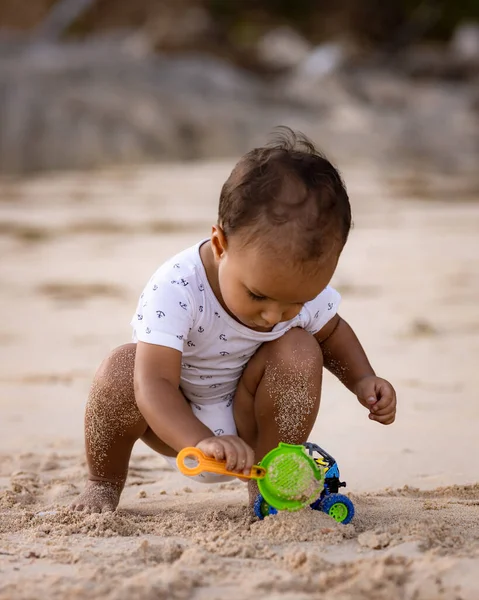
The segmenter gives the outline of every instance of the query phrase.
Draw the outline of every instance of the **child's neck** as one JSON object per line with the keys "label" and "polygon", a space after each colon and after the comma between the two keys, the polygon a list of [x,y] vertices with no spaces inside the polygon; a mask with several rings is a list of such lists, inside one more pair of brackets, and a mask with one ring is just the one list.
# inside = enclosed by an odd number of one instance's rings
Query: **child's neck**
{"label": "child's neck", "polygon": [[231,315],[224,302],[219,285],[218,274],[218,268],[214,258],[213,251],[211,247],[211,242],[207,240],[200,248],[200,257],[206,272],[208,282],[218,301],[224,309],[229,314],[234,318],[234,315]]}

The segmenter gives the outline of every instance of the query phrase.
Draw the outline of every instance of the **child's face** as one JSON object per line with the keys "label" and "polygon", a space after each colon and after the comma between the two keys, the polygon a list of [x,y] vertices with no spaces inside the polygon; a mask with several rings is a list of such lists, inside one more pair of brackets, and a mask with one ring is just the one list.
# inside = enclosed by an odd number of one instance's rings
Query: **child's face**
{"label": "child's face", "polygon": [[331,251],[330,255],[313,264],[307,269],[294,268],[287,257],[262,252],[254,243],[243,246],[236,243],[234,236],[226,242],[221,230],[213,230],[212,245],[218,269],[218,284],[223,301],[227,308],[241,323],[253,329],[261,331],[269,330],[278,323],[292,319],[299,313],[304,303],[313,299],[327,286],[337,266],[340,250]]}

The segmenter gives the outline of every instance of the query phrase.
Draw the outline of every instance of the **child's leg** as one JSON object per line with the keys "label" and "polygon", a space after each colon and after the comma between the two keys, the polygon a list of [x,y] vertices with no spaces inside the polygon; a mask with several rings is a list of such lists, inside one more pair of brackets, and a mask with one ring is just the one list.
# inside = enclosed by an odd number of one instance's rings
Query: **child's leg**
{"label": "child's leg", "polygon": [[[277,340],[263,345],[249,362],[239,383],[234,402],[234,416],[239,436],[253,448],[258,461],[281,441],[294,444],[300,444],[306,442],[314,424],[319,410],[322,377],[323,359],[319,344],[313,336],[300,328],[294,328]],[[251,502],[256,497],[257,489],[255,482],[251,482],[249,488]]]}
{"label": "child's leg", "polygon": [[90,391],[85,414],[85,440],[89,477],[85,490],[72,505],[74,509],[96,512],[116,510],[127,475],[129,460],[134,443],[140,438],[160,453],[174,455],[173,451],[152,434],[137,407],[135,399],[133,379],[136,344],[127,344],[116,349],[103,361],[96,374]]}

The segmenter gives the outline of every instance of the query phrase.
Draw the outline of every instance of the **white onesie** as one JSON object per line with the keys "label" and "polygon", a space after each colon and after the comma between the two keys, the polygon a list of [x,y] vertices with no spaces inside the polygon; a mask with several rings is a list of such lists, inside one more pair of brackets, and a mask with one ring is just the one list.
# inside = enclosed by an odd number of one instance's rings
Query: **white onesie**
{"label": "white onesie", "polygon": [[202,244],[209,240],[203,240],[173,257],[158,268],[144,289],[131,322],[133,329],[133,340],[174,348],[182,352],[182,364],[180,388],[184,395],[191,403],[192,409],[197,418],[218,435],[236,435],[236,429],[233,417],[232,404],[236,388],[244,367],[262,343],[277,339],[294,327],[300,327],[315,335],[337,312],[341,295],[328,285],[313,301],[305,303],[299,314],[291,320],[279,323],[270,332],[260,332],[252,330],[233,319],[222,307],[209,284],[199,251]]}

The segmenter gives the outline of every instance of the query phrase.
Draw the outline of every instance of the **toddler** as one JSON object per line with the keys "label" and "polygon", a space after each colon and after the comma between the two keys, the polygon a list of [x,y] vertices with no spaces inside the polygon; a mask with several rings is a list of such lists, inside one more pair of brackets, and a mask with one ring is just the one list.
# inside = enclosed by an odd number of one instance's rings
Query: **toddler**
{"label": "toddler", "polygon": [[[133,342],[115,349],[96,372],[86,408],[85,433],[89,477],[85,490],[72,505],[74,509],[98,512],[116,510],[125,481],[132,447],[139,438],[174,465],[176,455],[183,447],[196,446],[209,456],[226,461],[228,470],[245,473],[280,441],[297,444],[306,442],[319,410],[323,367],[335,374],[369,412],[369,419],[388,425],[395,420],[396,398],[392,384],[377,376],[352,329],[337,313],[341,295],[329,285],[352,225],[349,198],[339,173],[306,137],[283,127],[275,143],[251,151],[241,158],[221,189],[218,218],[210,237],[184,250],[159,267],[145,287],[132,320]],[[197,478],[203,481],[220,481],[223,476],[203,474]],[[249,483],[250,501],[254,501],[257,490],[253,481]]]}

